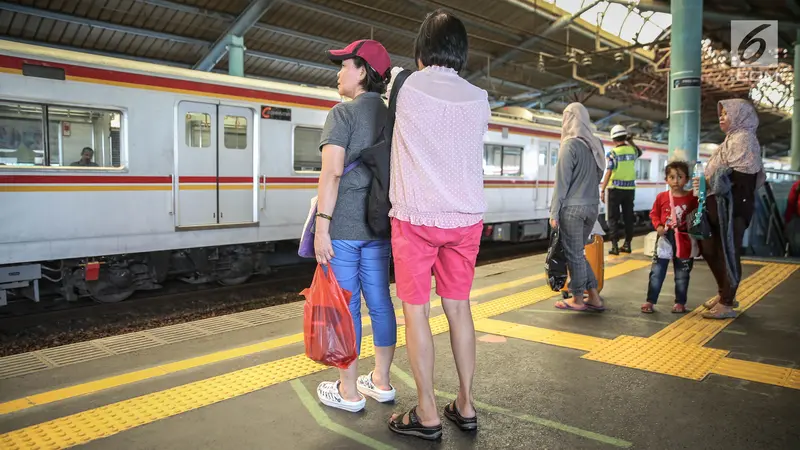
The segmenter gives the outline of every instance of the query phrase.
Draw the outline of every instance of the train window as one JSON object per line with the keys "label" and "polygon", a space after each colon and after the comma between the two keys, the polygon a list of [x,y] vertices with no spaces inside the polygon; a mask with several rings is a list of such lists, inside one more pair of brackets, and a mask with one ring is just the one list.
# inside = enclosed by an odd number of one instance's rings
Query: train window
{"label": "train window", "polygon": [[31,166],[113,168],[121,165],[120,133],[121,129],[121,112],[88,108],[54,105],[0,102],[0,165]]}
{"label": "train window", "polygon": [[667,164],[667,157],[663,156],[662,155],[659,159],[658,175],[659,177],[663,174],[664,174]]}
{"label": "train window", "polygon": [[551,146],[551,150],[550,159],[551,166],[555,167],[557,163],[559,148],[558,144],[554,146]]}
{"label": "train window", "polygon": [[294,170],[299,172],[320,171],[322,164],[321,153],[319,147],[321,139],[322,130],[318,128],[300,127],[296,127],[294,131]]}
{"label": "train window", "polygon": [[197,148],[208,148],[211,144],[211,116],[206,113],[197,113],[191,112],[186,114],[185,121],[186,126],[185,141],[186,147]]}
{"label": "train window", "polygon": [[635,165],[636,179],[641,180],[649,180],[650,176],[651,160],[649,159],[637,159]]}
{"label": "train window", "polygon": [[489,176],[520,176],[522,173],[522,153],[523,149],[520,147],[514,147],[486,144],[484,147],[484,175]]}
{"label": "train window", "polygon": [[224,123],[224,144],[227,149],[246,149],[248,145],[247,132],[247,120],[245,117],[237,116],[225,116]]}
{"label": "train window", "polygon": [[503,175],[510,176],[520,176],[522,168],[521,164],[522,156],[522,148],[512,148],[504,147],[503,152],[503,156],[502,169]]}

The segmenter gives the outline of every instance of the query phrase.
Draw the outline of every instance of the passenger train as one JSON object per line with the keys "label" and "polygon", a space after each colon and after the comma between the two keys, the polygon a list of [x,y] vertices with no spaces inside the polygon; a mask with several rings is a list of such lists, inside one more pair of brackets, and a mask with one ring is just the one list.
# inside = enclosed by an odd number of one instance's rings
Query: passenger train
{"label": "passenger train", "polygon": [[[39,299],[40,291],[55,293],[70,301],[87,295],[101,302],[122,301],[137,290],[157,289],[169,277],[192,283],[238,284],[281,263],[276,248],[297,241],[317,184],[321,161],[318,145],[327,110],[343,100],[335,90],[223,75],[0,41],[0,294],[0,304],[5,304],[9,291],[14,297]],[[485,136],[485,191],[489,207],[485,219],[487,240],[520,241],[548,238],[547,220],[560,135],[559,124],[495,115]],[[645,154],[637,161],[638,185],[635,209],[646,217],[656,193],[666,188],[661,174],[667,159],[667,146],[638,141]],[[88,146],[90,160],[80,159]]]}

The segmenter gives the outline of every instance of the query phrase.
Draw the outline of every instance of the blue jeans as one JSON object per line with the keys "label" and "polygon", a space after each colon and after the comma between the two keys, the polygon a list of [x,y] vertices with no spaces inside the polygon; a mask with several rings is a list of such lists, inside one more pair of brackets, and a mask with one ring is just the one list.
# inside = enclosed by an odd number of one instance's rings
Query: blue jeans
{"label": "blue jeans", "polygon": [[390,240],[365,241],[343,240],[333,240],[332,244],[335,256],[329,263],[340,286],[352,293],[349,307],[355,326],[357,349],[360,355],[362,334],[361,313],[361,298],[363,293],[372,323],[374,345],[380,347],[392,346],[396,344],[397,328],[396,318],[389,290],[389,265],[391,250]]}
{"label": "blue jeans", "polygon": [[[687,295],[690,278],[690,274],[693,267],[694,259],[685,259],[673,258],[673,266],[675,274],[675,302],[684,305],[687,303]],[[657,258],[654,257],[650,272],[647,299],[649,303],[656,304],[665,278],[670,260]]]}

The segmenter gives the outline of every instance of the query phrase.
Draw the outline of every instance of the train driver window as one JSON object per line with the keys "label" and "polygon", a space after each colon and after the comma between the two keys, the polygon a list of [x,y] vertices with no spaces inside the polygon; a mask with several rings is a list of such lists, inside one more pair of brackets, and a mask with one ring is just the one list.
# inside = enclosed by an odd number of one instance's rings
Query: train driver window
{"label": "train driver window", "polygon": [[246,149],[248,141],[247,136],[247,120],[245,117],[237,116],[225,116],[224,123],[224,144],[227,149]]}
{"label": "train driver window", "polygon": [[635,164],[636,180],[650,180],[651,159],[637,159]]}
{"label": "train driver window", "polygon": [[319,145],[321,140],[322,129],[306,127],[296,127],[294,130],[294,170],[297,172],[316,172],[321,171],[322,161]]}
{"label": "train driver window", "polygon": [[121,141],[122,113],[118,111],[68,106],[9,102],[3,101],[0,105],[0,165],[10,166],[92,168],[117,168],[121,166]]}
{"label": "train driver window", "polygon": [[185,120],[186,128],[185,138],[187,147],[194,148],[208,148],[211,144],[211,116],[206,113],[197,113],[191,112],[186,114]]}

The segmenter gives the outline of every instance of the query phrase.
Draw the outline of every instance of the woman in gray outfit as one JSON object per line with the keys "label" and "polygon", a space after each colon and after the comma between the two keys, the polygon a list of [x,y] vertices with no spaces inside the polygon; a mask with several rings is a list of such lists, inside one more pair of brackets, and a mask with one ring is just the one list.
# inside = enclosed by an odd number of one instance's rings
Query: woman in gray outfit
{"label": "woman in gray outfit", "polygon": [[[563,112],[561,143],[556,168],[555,186],[550,213],[550,223],[553,228],[558,227],[565,252],[570,279],[569,289],[573,295],[571,299],[559,301],[555,306],[560,309],[583,311],[589,310],[600,311],[604,310],[604,304],[597,291],[598,283],[584,252],[584,247],[596,222],[599,210],[599,186],[605,166],[603,144],[592,132],[590,117],[585,107],[579,103],[571,103]],[[588,301],[584,301],[584,291],[589,293]]]}

